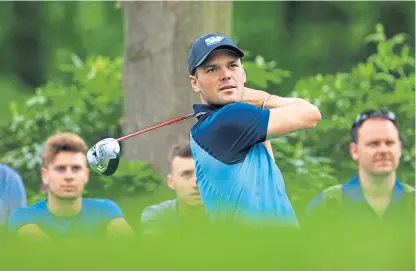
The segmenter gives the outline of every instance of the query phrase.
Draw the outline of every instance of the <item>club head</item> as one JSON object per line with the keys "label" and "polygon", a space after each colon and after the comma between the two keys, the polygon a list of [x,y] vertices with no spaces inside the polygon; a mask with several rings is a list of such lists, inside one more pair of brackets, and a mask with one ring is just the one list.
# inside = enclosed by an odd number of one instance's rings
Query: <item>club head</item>
{"label": "club head", "polygon": [[88,163],[93,170],[101,174],[106,176],[110,176],[114,174],[117,169],[119,164],[120,146],[117,140],[113,138],[107,138],[100,141],[90,148],[87,153],[87,159]]}

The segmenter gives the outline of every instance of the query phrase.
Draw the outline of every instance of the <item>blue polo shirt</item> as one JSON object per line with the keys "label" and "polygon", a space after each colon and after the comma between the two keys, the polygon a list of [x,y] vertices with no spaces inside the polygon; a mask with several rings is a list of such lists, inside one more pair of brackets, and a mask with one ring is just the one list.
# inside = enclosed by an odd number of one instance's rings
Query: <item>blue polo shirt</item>
{"label": "blue polo shirt", "polygon": [[67,239],[90,238],[101,238],[105,236],[107,226],[113,219],[124,216],[121,210],[117,204],[111,200],[83,198],[81,212],[77,215],[69,217],[59,217],[52,214],[48,209],[46,200],[42,200],[32,205],[15,209],[10,215],[8,226],[9,232],[15,232],[22,226],[28,224],[35,224],[50,237],[56,241],[62,241]]}
{"label": "blue polo shirt", "polygon": [[[343,216],[343,221],[346,223],[356,224],[357,223],[377,223],[382,222],[386,224],[401,224],[404,226],[414,223],[414,189],[406,189],[402,183],[397,179],[394,185],[391,201],[382,215],[378,215],[368,203],[363,194],[361,188],[358,174],[354,178],[341,186],[341,200],[339,207],[333,206],[323,206],[324,201],[323,200],[324,192],[322,192],[315,197],[310,203],[307,209],[308,213],[312,215],[322,211],[328,211],[329,208],[335,208],[332,210],[339,212],[338,216]],[[336,204],[334,201],[332,205]]]}
{"label": "blue polo shirt", "polygon": [[190,130],[190,141],[192,153],[196,164],[196,180],[203,204],[211,220],[216,221],[230,220],[245,224],[265,224],[294,225],[298,224],[294,211],[286,193],[284,179],[278,167],[262,143],[267,140],[267,132],[270,110],[239,102],[226,105],[220,108],[209,105],[198,104],[193,106],[198,120]]}

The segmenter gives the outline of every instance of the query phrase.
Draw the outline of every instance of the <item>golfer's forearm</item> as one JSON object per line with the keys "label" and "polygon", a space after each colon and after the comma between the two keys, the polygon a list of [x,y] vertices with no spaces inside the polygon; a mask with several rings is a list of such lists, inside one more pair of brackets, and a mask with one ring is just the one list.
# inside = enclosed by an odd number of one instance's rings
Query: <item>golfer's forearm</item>
{"label": "golfer's forearm", "polygon": [[267,100],[265,106],[265,107],[270,109],[288,106],[293,105],[301,105],[299,106],[306,105],[308,106],[312,104],[303,99],[299,98],[292,98],[280,97],[275,95],[271,95]]}

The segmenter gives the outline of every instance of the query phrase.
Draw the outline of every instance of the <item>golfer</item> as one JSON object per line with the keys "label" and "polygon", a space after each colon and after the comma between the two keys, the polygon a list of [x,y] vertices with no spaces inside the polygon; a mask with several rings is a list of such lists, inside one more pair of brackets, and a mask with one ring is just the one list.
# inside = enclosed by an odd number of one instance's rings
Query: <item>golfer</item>
{"label": "golfer", "polygon": [[244,54],[230,38],[221,34],[211,33],[198,38],[193,44],[188,57],[190,83],[194,91],[199,94],[202,103],[193,105],[198,118],[190,132],[190,143],[196,166],[196,180],[203,204],[212,221],[231,221],[248,225],[268,225],[297,226],[298,222],[286,192],[284,179],[274,160],[268,140],[295,132],[315,127],[321,118],[320,112],[316,106],[300,98],[286,98],[268,94],[267,92],[245,88],[246,74],[242,61]]}

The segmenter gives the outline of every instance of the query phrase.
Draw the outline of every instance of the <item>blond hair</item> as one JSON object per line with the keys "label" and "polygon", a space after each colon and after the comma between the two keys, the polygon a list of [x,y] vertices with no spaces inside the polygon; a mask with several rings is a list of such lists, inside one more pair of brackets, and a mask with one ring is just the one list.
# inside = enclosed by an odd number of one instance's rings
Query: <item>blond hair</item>
{"label": "blond hair", "polygon": [[59,133],[55,135],[48,138],[45,148],[42,155],[42,167],[46,167],[54,160],[58,153],[65,151],[70,152],[76,152],[76,153],[80,152],[86,154],[88,148],[84,141],[79,135],[72,133]]}

